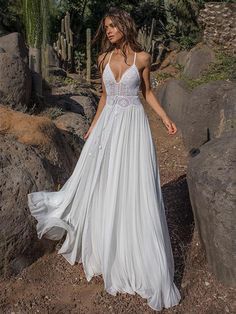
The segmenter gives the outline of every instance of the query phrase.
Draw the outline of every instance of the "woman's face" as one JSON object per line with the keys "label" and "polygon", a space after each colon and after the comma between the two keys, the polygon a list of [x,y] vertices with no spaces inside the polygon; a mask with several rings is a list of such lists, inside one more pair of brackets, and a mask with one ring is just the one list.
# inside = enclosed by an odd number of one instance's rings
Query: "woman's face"
{"label": "woman's face", "polygon": [[120,41],[123,37],[123,33],[115,26],[110,18],[111,17],[106,17],[104,22],[105,32],[106,30],[106,35],[111,43],[115,43]]}

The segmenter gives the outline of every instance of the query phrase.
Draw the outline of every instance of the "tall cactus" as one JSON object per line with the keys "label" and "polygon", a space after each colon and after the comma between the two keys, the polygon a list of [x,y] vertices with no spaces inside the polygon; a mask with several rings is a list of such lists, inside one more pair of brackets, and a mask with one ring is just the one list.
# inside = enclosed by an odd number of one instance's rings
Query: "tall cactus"
{"label": "tall cactus", "polygon": [[87,60],[86,65],[87,69],[86,74],[86,78],[88,82],[91,78],[91,29],[89,28],[87,28],[86,33],[86,56]]}
{"label": "tall cactus", "polygon": [[66,12],[66,14],[64,18],[62,18],[61,23],[61,32],[58,33],[58,37],[56,41],[55,43],[54,41],[53,47],[56,52],[60,62],[61,67],[62,67],[66,70],[71,69],[69,70],[74,71],[74,50],[73,37],[73,33],[70,26],[70,16],[69,12]]}
{"label": "tall cactus", "polygon": [[27,42],[29,46],[29,66],[32,71],[33,83],[33,87],[37,96],[42,96],[42,71],[45,75],[46,61],[47,59],[44,54],[42,56],[42,51],[44,51],[46,46],[48,42],[49,14],[49,2],[46,0],[23,0],[23,11]]}
{"label": "tall cactus", "polygon": [[49,38],[50,18],[50,7],[49,2],[51,1],[45,0],[41,0],[41,10],[42,30],[42,35],[41,54],[42,58],[41,67],[42,77],[46,80],[48,79],[49,73],[49,52],[48,48]]}
{"label": "tall cactus", "polygon": [[37,95],[42,96],[42,88],[41,65],[41,52],[40,50],[42,42],[42,28],[40,11],[41,11],[41,0],[24,0],[23,3],[24,17],[26,32],[26,36],[29,47],[29,66],[32,71],[33,87]]}
{"label": "tall cactus", "polygon": [[26,33],[27,43],[31,46],[29,47],[39,48],[41,47],[42,39],[42,34],[41,13],[40,15],[41,7],[41,1],[39,0],[24,0],[23,3],[23,10]]}

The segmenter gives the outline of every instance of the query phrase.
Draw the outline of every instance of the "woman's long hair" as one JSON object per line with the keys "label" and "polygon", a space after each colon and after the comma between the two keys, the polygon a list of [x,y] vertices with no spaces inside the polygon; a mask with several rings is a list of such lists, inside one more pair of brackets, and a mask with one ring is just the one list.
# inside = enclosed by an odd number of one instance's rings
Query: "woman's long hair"
{"label": "woman's long hair", "polygon": [[108,39],[106,35],[105,26],[105,18],[108,17],[112,20],[112,22],[119,30],[124,35],[122,44],[121,49],[125,57],[125,63],[127,63],[127,57],[126,53],[125,48],[129,45],[133,51],[138,52],[143,50],[141,45],[137,40],[138,35],[135,23],[133,19],[126,11],[118,8],[111,8],[103,17],[98,28],[92,43],[93,44],[99,39],[101,38],[101,49],[99,55],[105,53],[104,57],[98,65],[98,68],[103,67],[103,65],[106,55],[115,48],[115,44],[111,43]]}

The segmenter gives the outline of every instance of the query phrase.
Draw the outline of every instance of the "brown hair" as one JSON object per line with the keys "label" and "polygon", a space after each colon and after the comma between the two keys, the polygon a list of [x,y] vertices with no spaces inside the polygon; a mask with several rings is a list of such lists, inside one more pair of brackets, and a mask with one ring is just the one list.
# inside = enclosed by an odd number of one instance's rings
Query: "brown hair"
{"label": "brown hair", "polygon": [[113,7],[103,16],[92,43],[94,44],[101,36],[101,49],[99,55],[105,53],[104,57],[98,65],[98,68],[100,68],[100,65],[103,65],[106,55],[115,48],[115,44],[111,43],[108,39],[106,35],[104,24],[105,24],[105,18],[108,17],[112,20],[113,23],[119,30],[124,36],[124,40],[122,44],[121,49],[125,57],[125,64],[127,60],[127,56],[126,54],[125,49],[129,44],[133,51],[138,52],[143,50],[141,45],[137,40],[138,35],[135,23],[133,19],[127,11],[117,8]]}

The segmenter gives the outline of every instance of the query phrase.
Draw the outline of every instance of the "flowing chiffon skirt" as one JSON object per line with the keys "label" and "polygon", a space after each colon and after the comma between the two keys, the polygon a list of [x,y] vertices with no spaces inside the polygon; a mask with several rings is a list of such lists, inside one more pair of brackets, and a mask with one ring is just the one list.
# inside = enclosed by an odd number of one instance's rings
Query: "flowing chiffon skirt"
{"label": "flowing chiffon skirt", "polygon": [[106,104],[84,145],[74,171],[63,187],[58,192],[41,191],[28,194],[28,203],[32,214],[37,220],[37,232],[40,239],[43,235],[48,239],[59,240],[66,234],[65,240],[58,252],[73,266],[76,262],[82,263],[87,280],[90,281],[93,276],[102,274],[106,291],[114,296],[118,292],[133,294],[137,293],[148,300],[148,305],[155,310],[159,310],[173,306],[179,303],[181,296],[173,281],[174,275],[174,264],[161,189],[157,156],[155,149],[147,116],[141,103],[119,108],[107,100]]}

